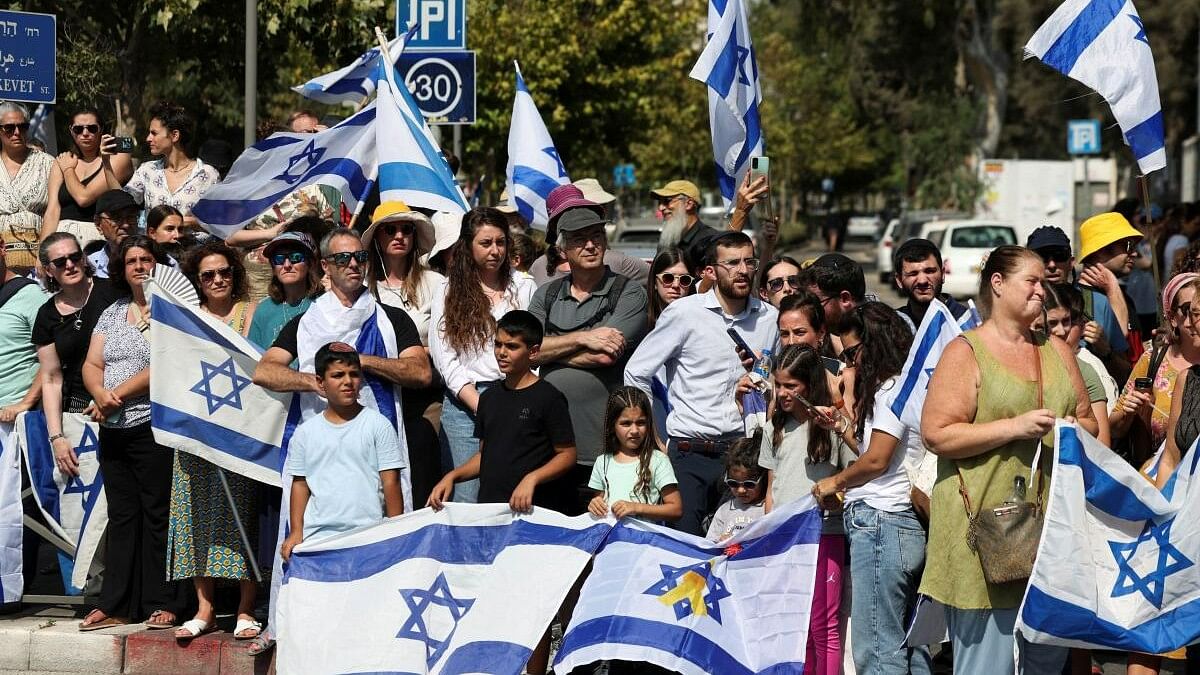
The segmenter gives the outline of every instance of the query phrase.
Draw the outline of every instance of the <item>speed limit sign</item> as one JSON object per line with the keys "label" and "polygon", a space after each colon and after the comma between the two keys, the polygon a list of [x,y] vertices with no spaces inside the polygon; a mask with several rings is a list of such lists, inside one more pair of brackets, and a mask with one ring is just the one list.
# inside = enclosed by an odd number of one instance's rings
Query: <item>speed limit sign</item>
{"label": "speed limit sign", "polygon": [[474,51],[408,52],[400,57],[398,71],[404,74],[405,85],[430,124],[473,124],[476,117],[476,64]]}

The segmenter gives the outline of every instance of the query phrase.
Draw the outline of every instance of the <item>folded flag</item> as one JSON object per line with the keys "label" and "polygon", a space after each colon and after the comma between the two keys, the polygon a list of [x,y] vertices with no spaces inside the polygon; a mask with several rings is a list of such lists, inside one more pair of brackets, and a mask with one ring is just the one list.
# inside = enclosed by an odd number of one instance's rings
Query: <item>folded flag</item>
{"label": "folded flag", "polygon": [[0,604],[19,601],[23,593],[23,514],[21,502],[21,455],[13,425],[0,423]]}
{"label": "folded flag", "polygon": [[1128,463],[1077,426],[1060,420],[1056,428],[1056,459],[1044,527],[1033,573],[1018,617],[1017,628],[1032,643],[1161,654],[1200,640],[1200,586],[1196,566],[1200,553],[1200,495],[1190,493],[1200,489],[1195,480],[1200,455],[1195,444],[1185,453],[1176,473],[1175,489],[1169,499]]}
{"label": "folded flag", "polygon": [[150,279],[145,283],[151,302],[150,340],[151,344],[151,421],[156,442],[203,458],[222,468],[274,486],[281,486],[280,474],[287,440],[300,419],[300,396],[273,392],[252,383],[252,377],[261,355],[260,349],[228,326],[197,307],[188,304]]}
{"label": "folded flag", "polygon": [[803,672],[821,517],[810,497],[782,506],[718,546],[707,540],[637,520],[623,519],[613,529],[596,558],[556,657],[555,672],[569,672],[581,665],[604,659],[646,662],[687,675]]}
{"label": "folded flag", "polygon": [[372,104],[332,128],[315,133],[277,133],[246,149],[236,160],[224,180],[208,190],[192,209],[192,213],[211,233],[227,238],[293,191],[311,184],[329,185],[341,192],[343,205],[352,213],[366,197],[377,170],[375,124],[376,107]]}
{"label": "folded flag", "polygon": [[549,225],[546,199],[554,188],[570,182],[565,166],[543,121],[525,83],[518,64],[514,63],[516,70],[516,90],[508,140],[508,161],[506,171],[507,191],[511,204],[515,205],[522,218],[538,229],[544,229]]}
{"label": "folded flag", "polygon": [[75,548],[70,583],[74,589],[82,589],[86,583],[88,572],[108,523],[108,514],[103,479],[99,463],[99,426],[83,414],[62,414],[62,432],[71,445],[78,460],[79,476],[65,476],[56,465],[44,412],[36,410],[24,413],[17,418],[17,437],[24,455],[34,498],[50,529]]}
{"label": "folded flag", "polygon": [[[935,298],[931,302],[915,335],[904,366],[897,380],[897,386],[882,394],[888,398],[891,411],[909,428],[920,430],[921,417],[930,379],[945,349],[953,339],[962,333],[963,329],[943,302]],[[973,312],[969,311],[964,315],[963,322],[968,325]]]}
{"label": "folded flag", "polygon": [[358,530],[297,546],[287,567],[278,609],[279,672],[304,674],[366,672],[519,674],[571,587],[612,526],[586,515],[572,518],[540,508],[527,515],[515,515],[506,504],[449,504],[438,512],[425,509]]}
{"label": "folded flag", "polygon": [[1042,25],[1025,46],[1025,56],[1036,58],[1057,71],[1093,89],[1107,100],[1143,175],[1166,167],[1164,124],[1153,56],[1144,25],[1131,0],[1066,0]]}
{"label": "folded flag", "polygon": [[[352,63],[337,70],[316,77],[301,85],[292,87],[292,90],[304,97],[323,103],[332,105],[346,102],[357,103],[369,96],[375,91],[375,81],[374,72],[380,61],[381,49],[376,46],[368,50]],[[405,36],[399,36],[388,44],[390,54],[397,61],[400,57]]]}

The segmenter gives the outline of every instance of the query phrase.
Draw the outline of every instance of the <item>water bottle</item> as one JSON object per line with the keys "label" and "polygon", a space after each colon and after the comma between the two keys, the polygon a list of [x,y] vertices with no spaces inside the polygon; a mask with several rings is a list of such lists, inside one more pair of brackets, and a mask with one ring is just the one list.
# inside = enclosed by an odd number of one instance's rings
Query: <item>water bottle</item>
{"label": "water bottle", "polygon": [[763,349],[760,357],[756,360],[753,368],[753,372],[757,373],[765,380],[769,378],[773,361],[771,360],[772,352],[770,349]]}

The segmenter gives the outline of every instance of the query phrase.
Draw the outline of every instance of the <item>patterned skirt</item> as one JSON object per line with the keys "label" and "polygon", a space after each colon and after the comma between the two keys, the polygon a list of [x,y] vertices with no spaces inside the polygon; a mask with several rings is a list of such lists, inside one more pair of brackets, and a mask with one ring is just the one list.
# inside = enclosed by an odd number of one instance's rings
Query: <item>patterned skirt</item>
{"label": "patterned skirt", "polygon": [[[206,577],[241,580],[251,580],[253,576],[229,501],[221,485],[218,466],[185,452],[175,451],[168,532],[168,579],[173,580]],[[237,510],[251,543],[257,541],[257,519],[256,506],[258,491],[254,481],[233,472],[224,471]]]}

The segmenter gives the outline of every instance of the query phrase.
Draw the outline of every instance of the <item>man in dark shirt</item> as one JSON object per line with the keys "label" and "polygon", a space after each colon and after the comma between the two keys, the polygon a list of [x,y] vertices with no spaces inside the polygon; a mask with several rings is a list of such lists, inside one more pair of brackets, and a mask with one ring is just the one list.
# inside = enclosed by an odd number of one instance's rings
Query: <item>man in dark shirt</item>
{"label": "man in dark shirt", "polygon": [[907,298],[906,304],[895,309],[912,322],[914,330],[919,327],[934,297],[944,303],[955,318],[960,320],[970,309],[942,291],[944,276],[943,260],[938,247],[928,239],[914,238],[904,242],[894,254],[895,283],[901,294]]}
{"label": "man in dark shirt", "polygon": [[686,180],[672,180],[661,187],[650,191],[657,201],[657,209],[663,220],[664,228],[659,246],[660,250],[677,247],[683,251],[686,265],[692,274],[696,276],[703,265],[703,260],[709,240],[719,235],[720,231],[706,225],[698,219],[701,200],[700,191],[694,183]]}

